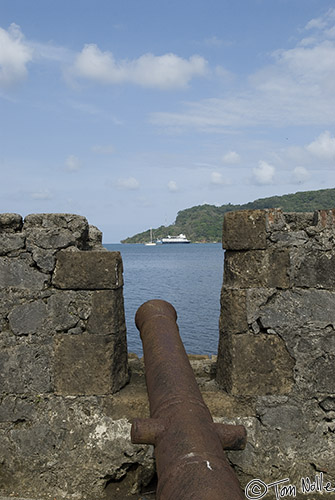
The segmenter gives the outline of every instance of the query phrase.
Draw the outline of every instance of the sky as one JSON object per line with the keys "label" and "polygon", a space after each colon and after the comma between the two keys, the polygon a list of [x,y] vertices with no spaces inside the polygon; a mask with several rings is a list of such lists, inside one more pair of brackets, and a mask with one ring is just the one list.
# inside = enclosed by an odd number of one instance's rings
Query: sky
{"label": "sky", "polygon": [[269,196],[335,187],[335,0],[76,0],[0,0],[0,212],[14,212],[25,216],[31,213],[73,213],[83,215],[103,232],[103,243],[114,243],[150,228],[173,223],[179,210],[207,203],[215,205],[240,204]]}

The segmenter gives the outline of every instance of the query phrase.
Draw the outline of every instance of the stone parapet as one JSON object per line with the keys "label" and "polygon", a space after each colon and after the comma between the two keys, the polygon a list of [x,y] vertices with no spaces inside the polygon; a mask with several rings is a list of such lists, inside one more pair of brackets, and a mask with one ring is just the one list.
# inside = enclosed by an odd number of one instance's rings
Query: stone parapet
{"label": "stone parapet", "polygon": [[314,213],[284,213],[278,209],[226,213],[223,225],[223,246],[225,250],[224,276],[221,299],[220,334],[216,379],[220,387],[237,400],[247,397],[255,398],[255,414],[250,414],[251,424],[249,431],[252,438],[244,452],[231,453],[230,458],[244,477],[259,477],[268,483],[287,477],[293,482],[321,471],[326,479],[335,484],[335,469],[332,457],[335,453],[333,436],[335,423],[335,210],[321,210]]}
{"label": "stone parapet", "polygon": [[[46,498],[101,498],[106,480],[96,479],[126,473],[117,472],[124,461],[125,449],[131,456],[135,448],[127,441],[130,424],[127,420],[114,418],[107,414],[105,407],[107,399],[120,390],[129,381],[123,291],[123,275],[122,260],[119,252],[108,252],[102,245],[102,233],[81,216],[69,214],[30,214],[24,220],[17,214],[0,214],[0,475],[0,494],[11,496],[39,496]],[[101,444],[105,432],[111,436],[109,442],[112,446],[107,453]],[[139,453],[145,463],[147,450],[142,447]],[[90,481],[82,479],[86,473]]]}

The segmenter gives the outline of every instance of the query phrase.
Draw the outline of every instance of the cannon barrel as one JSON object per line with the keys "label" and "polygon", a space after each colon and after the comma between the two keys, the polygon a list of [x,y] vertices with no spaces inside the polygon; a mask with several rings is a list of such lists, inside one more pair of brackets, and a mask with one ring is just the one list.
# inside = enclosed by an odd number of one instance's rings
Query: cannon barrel
{"label": "cannon barrel", "polygon": [[243,426],[237,426],[214,423],[208,408],[205,404],[199,389],[190,363],[179,334],[176,311],[171,304],[162,300],[152,300],[145,303],[138,309],[135,319],[136,325],[140,332],[143,345],[146,381],[150,407],[150,419],[134,419],[131,432],[132,443],[154,445],[158,482],[156,496],[157,500],[236,500],[244,498],[238,480],[228,462],[223,449],[243,449],[246,442],[246,432]]}

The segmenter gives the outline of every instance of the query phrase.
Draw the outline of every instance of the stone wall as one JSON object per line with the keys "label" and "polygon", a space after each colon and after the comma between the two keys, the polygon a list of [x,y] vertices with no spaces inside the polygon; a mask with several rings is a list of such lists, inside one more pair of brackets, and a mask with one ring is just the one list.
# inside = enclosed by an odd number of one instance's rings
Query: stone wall
{"label": "stone wall", "polygon": [[255,477],[267,483],[287,478],[299,489],[301,478],[308,477],[312,480],[321,476],[335,488],[335,331],[335,210],[312,213],[283,213],[279,210],[256,210],[227,213],[224,218],[223,245],[225,249],[224,279],[221,298],[220,337],[216,379],[220,387],[238,401],[249,401],[249,414],[234,420],[244,423],[248,429],[248,445],[244,451],[229,454],[231,461],[235,465],[244,484]]}
{"label": "stone wall", "polygon": [[[17,214],[0,214],[0,496],[15,498],[93,500],[139,498],[135,493],[148,491],[155,471],[152,446],[130,444],[131,418],[149,416],[143,364],[136,356],[127,356],[126,332],[123,301],[122,261],[119,253],[103,250],[100,230],[89,225],[84,217],[65,214],[28,215],[24,220]],[[221,298],[220,337],[218,359],[198,356],[190,359],[204,398],[216,422],[243,423],[249,432],[246,450],[228,452],[243,487],[252,479],[261,478],[260,486],[287,478],[299,489],[302,478],[321,478],[335,487],[335,376],[335,239],[335,211],[320,211],[313,214],[284,214],[279,210],[229,212],[224,219],[223,245],[226,250],[223,288]],[[263,498],[275,498],[273,489]],[[319,498],[318,492],[313,492],[313,499]],[[154,498],[148,492],[143,498]]]}
{"label": "stone wall", "polygon": [[30,214],[23,220],[18,214],[0,214],[0,495],[46,498],[69,498],[95,499],[102,498],[107,483],[121,478],[135,464],[153,462],[147,448],[131,446],[129,439],[130,424],[125,415],[125,402],[120,413],[117,393],[128,381],[126,330],[124,313],[122,261],[119,252],[109,252],[102,247],[102,235],[98,229],[89,225],[84,217],[66,214]]}

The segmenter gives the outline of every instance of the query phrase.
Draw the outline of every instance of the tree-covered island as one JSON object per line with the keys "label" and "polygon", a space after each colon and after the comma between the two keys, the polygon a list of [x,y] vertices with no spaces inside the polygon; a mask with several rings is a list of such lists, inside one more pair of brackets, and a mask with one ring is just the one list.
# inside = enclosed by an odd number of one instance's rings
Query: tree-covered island
{"label": "tree-covered island", "polygon": [[[161,226],[153,230],[154,240],[163,238],[168,235],[175,236],[183,232],[192,242],[203,243],[217,242],[221,241],[223,216],[226,212],[231,211],[251,209],[280,208],[285,212],[313,212],[314,210],[335,208],[335,188],[322,190],[301,192],[280,196],[276,196],[260,199],[241,205],[226,204],[219,207],[207,204],[192,207],[178,212],[175,222],[171,225],[167,226]],[[121,243],[144,243],[150,240],[150,229],[127,238],[121,241]]]}

